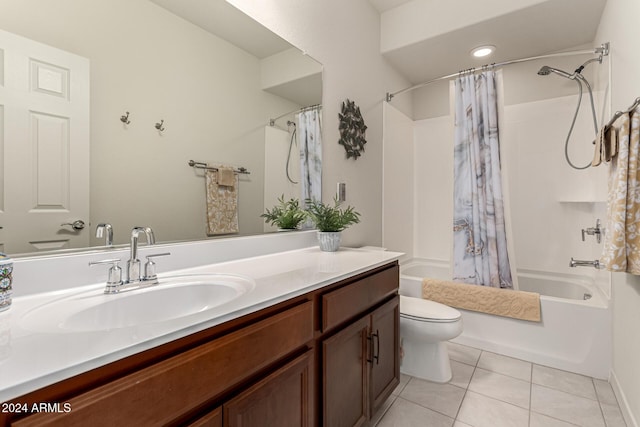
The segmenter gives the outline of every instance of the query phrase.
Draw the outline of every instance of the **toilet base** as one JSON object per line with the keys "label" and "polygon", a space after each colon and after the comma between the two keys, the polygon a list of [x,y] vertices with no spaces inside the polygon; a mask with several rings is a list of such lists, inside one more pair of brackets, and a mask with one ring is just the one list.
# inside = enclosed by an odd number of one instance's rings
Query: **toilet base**
{"label": "toilet base", "polygon": [[431,343],[417,342],[403,338],[402,341],[402,349],[403,356],[401,362],[400,371],[405,374],[415,377],[439,383],[446,383],[450,381],[452,377],[451,366],[446,342],[435,342]]}

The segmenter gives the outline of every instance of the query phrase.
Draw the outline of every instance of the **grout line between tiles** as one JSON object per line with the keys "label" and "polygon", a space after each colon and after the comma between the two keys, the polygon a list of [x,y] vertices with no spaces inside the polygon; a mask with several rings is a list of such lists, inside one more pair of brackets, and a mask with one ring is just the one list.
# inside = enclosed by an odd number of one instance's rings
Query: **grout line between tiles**
{"label": "grout line between tiles", "polygon": [[469,387],[477,368],[477,365],[480,359],[482,352],[481,350],[480,355],[479,355],[475,365],[473,366],[473,370],[469,379],[469,381],[466,386],[464,390],[465,390],[461,401],[455,416],[454,419],[454,426],[457,420],[458,422],[458,417],[465,399],[469,390]]}
{"label": "grout line between tiles", "polygon": [[[533,372],[535,364],[531,363],[529,375],[529,390],[528,427],[531,427],[534,412],[538,415],[569,424],[573,426],[579,426],[573,421],[569,421],[533,411],[533,388],[534,384],[539,387],[557,391],[581,398],[591,400],[595,400],[585,396],[570,392],[550,386],[534,383],[533,378]],[[465,387],[453,386],[464,389],[464,393],[457,410],[455,416],[453,423],[462,422],[459,418],[461,410],[470,389],[470,385],[478,369],[479,362],[484,350],[480,350],[480,354],[473,365],[459,360],[451,359],[453,361],[473,368],[468,382]],[[388,407],[384,415],[399,398],[418,405],[430,410],[448,417],[450,416],[439,411],[432,409],[417,402],[399,396],[405,389],[414,377],[410,376],[404,386],[395,397],[393,404]],[[607,426],[607,421],[604,411],[603,404],[597,389],[594,378],[586,376],[591,380],[592,386],[596,393],[596,401],[598,402],[600,413],[603,421]],[[482,393],[477,393],[488,398],[514,406],[523,409],[522,407],[495,397],[486,395]],[[522,381],[527,381],[520,378],[496,372],[495,373]]]}
{"label": "grout line between tiles", "polygon": [[390,405],[388,405],[381,415],[373,427],[377,427],[388,412],[395,403],[399,397],[399,395],[392,395],[390,398],[392,397],[393,399]]}
{"label": "grout line between tiles", "polygon": [[[531,380],[529,384],[530,386],[529,406],[529,409],[528,426],[531,427],[532,408],[532,402],[533,388],[532,375],[532,371],[531,374],[530,378]],[[532,370],[533,368],[533,363],[532,365]]]}

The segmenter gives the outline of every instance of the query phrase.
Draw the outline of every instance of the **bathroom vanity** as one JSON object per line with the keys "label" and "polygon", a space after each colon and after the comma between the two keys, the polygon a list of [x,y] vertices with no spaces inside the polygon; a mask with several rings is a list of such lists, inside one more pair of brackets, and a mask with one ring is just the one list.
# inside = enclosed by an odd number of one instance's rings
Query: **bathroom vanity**
{"label": "bathroom vanity", "polygon": [[[32,380],[10,387],[3,392],[15,394],[4,402],[0,425],[31,426],[60,425],[68,426],[131,425],[252,426],[352,426],[365,424],[399,383],[399,282],[398,253],[344,248],[333,254],[322,253],[314,247],[182,270],[180,274],[203,274],[203,270],[221,273],[239,272],[255,280],[255,287],[242,296],[213,310],[207,315],[194,315],[189,324],[176,320],[173,331],[133,326],[119,328],[130,331],[65,331],[57,336],[62,349],[52,350],[54,362],[40,369],[52,371],[32,374]],[[7,365],[18,368],[21,362],[11,357],[20,354],[20,346],[38,348],[34,340],[43,339],[38,351],[47,352],[47,340],[56,331],[17,332],[12,356],[0,364],[0,373],[9,372]],[[74,340],[81,340],[88,349],[81,358],[95,356],[91,362],[71,357],[69,364],[91,369],[77,372],[64,366],[66,341],[71,354]],[[26,309],[17,298],[12,319],[17,324],[41,302],[25,301]],[[128,342],[110,353],[100,343],[106,340]],[[135,335],[148,336],[136,343]],[[15,391],[26,389],[30,391],[17,395]]]}

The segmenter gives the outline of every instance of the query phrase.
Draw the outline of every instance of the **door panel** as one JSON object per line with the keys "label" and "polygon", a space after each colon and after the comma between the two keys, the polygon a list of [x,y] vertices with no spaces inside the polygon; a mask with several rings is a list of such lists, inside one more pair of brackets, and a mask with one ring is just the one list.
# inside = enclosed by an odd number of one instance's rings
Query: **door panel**
{"label": "door panel", "polygon": [[0,241],[8,253],[16,253],[65,248],[88,246],[90,229],[76,230],[62,224],[80,219],[89,224],[89,61],[85,58],[0,30],[0,161],[3,166],[0,175]]}
{"label": "door panel", "polygon": [[370,405],[371,409],[370,415],[373,416],[391,394],[399,383],[400,374],[399,369],[399,296],[395,298],[376,310],[372,315],[371,332],[372,336],[373,358],[371,369]]}
{"label": "door panel", "polygon": [[368,411],[368,369],[367,362],[368,354],[367,337],[369,326],[369,317],[366,316],[327,339],[323,343],[323,374],[324,378],[323,393],[323,419],[325,427],[349,427],[362,425],[366,422]]}
{"label": "door panel", "polygon": [[258,427],[269,426],[310,427],[313,423],[312,415],[313,399],[313,351],[309,351],[294,360],[243,392],[223,405],[224,413],[223,419],[225,427]]}

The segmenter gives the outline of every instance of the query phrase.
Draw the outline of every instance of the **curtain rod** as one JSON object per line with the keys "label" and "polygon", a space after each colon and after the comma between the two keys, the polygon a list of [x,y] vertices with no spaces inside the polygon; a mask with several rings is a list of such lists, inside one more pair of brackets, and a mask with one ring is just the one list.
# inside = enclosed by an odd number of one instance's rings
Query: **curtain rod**
{"label": "curtain rod", "polygon": [[275,121],[286,116],[294,113],[308,111],[316,108],[321,109],[323,105],[319,104],[309,106],[300,108],[283,114],[275,118],[271,119],[270,118],[269,125],[271,126],[275,126]]}
{"label": "curtain rod", "polygon": [[546,58],[568,56],[588,54],[596,54],[600,55],[600,59],[609,54],[609,42],[605,42],[599,47],[594,49],[562,52],[537,56],[511,60],[498,63],[486,64],[479,67],[472,68],[433,79],[407,88],[391,93],[387,92],[385,100],[389,102],[397,95],[417,89],[438,81],[447,80],[458,76],[463,73],[474,73],[476,70],[489,68],[542,59]]}

